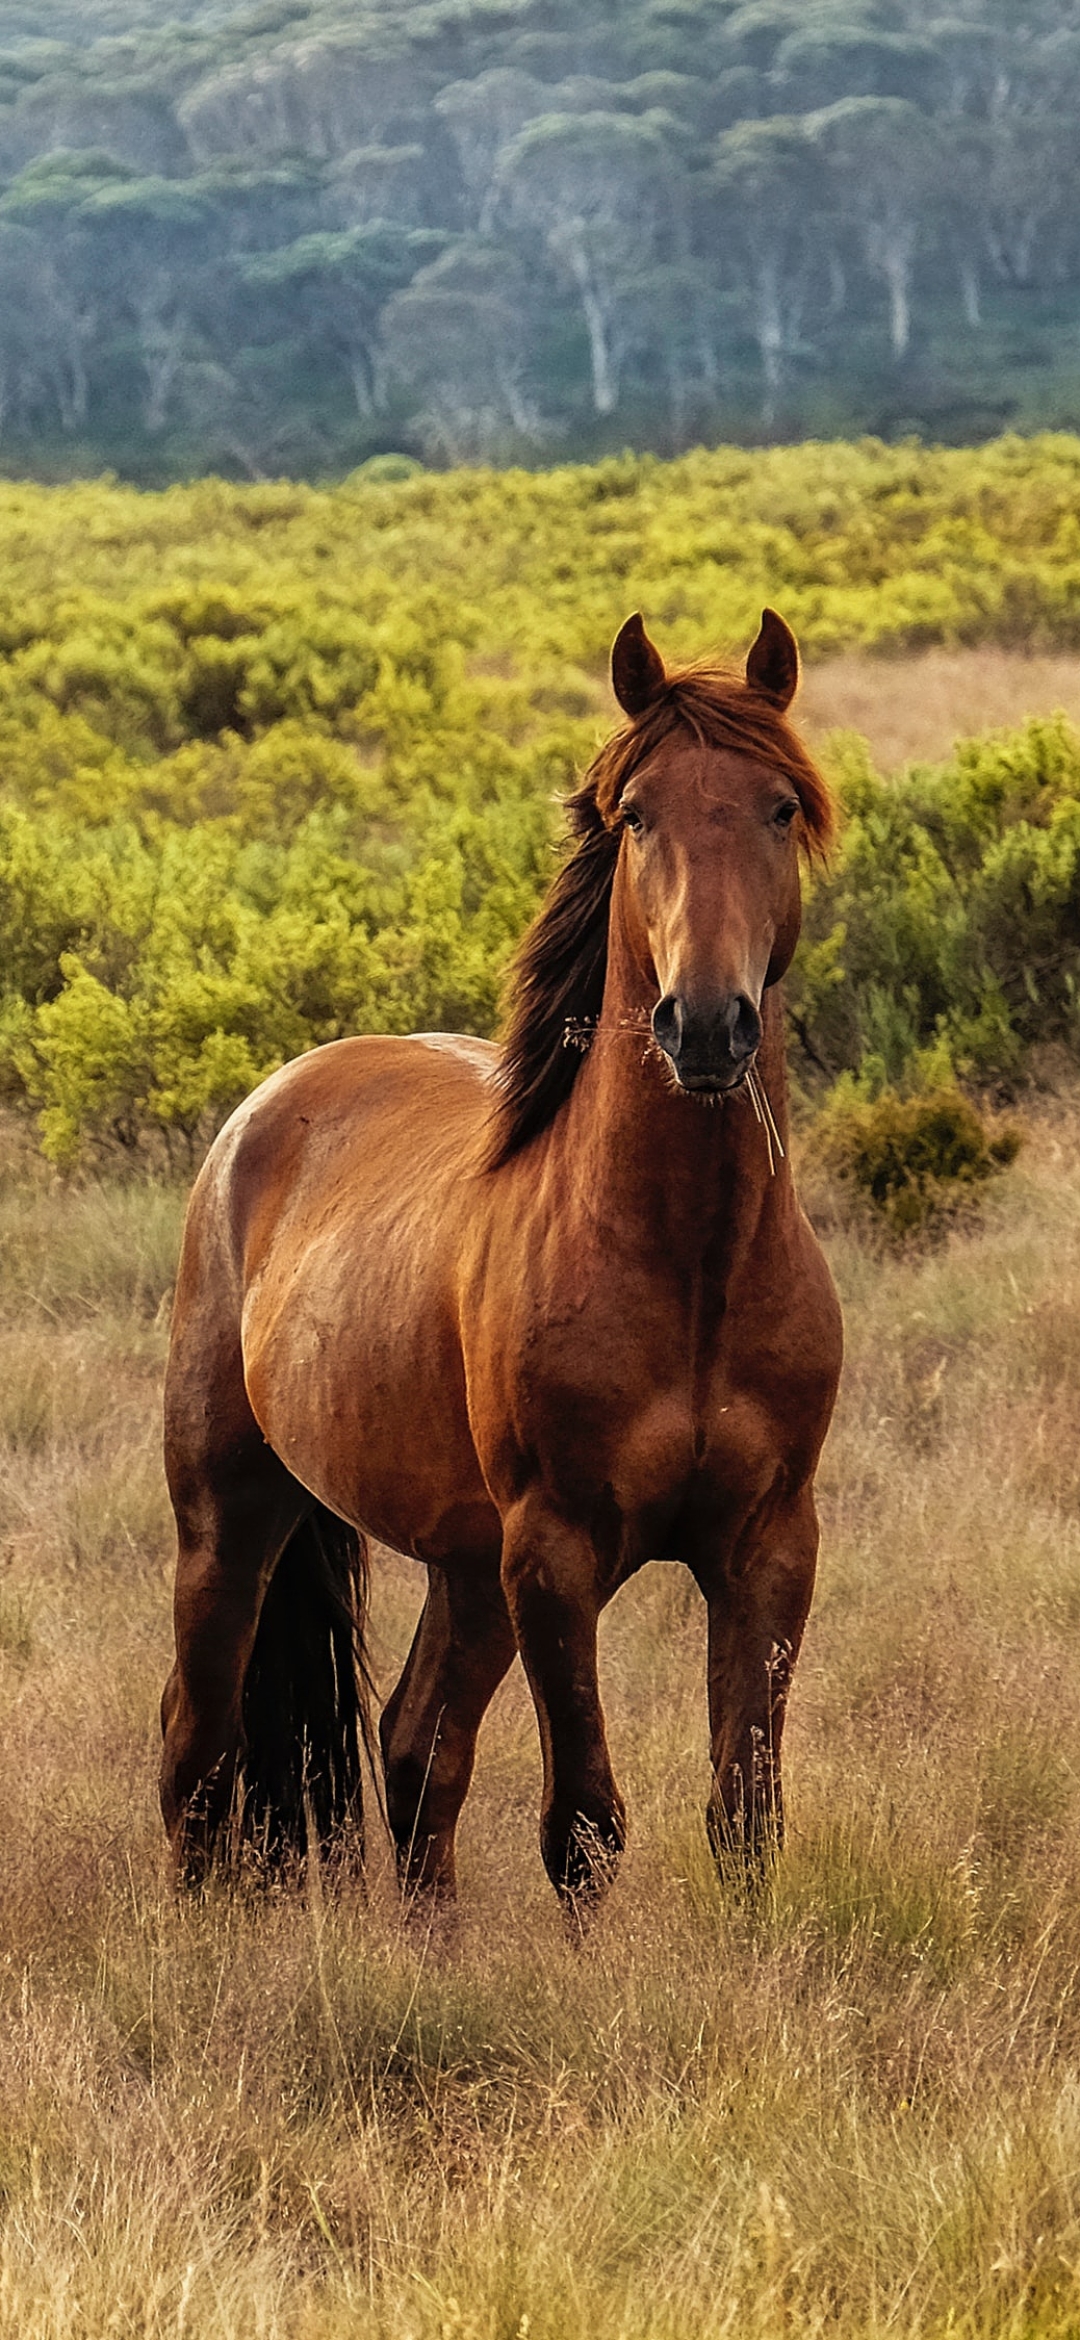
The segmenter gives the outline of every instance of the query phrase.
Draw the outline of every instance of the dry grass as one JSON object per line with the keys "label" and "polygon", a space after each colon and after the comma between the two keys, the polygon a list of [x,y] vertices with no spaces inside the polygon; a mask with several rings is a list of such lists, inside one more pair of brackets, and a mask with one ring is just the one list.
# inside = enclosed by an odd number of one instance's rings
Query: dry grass
{"label": "dry grass", "polygon": [[806,668],[797,708],[798,722],[812,745],[834,728],[854,728],[868,739],[877,768],[889,773],[910,760],[941,760],[948,756],[955,738],[1017,725],[1030,715],[1048,715],[1060,709],[1080,724],[1080,660],[1068,656],[1030,655],[989,647],[966,650],[936,650],[901,660],[849,654]]}
{"label": "dry grass", "polygon": [[[1075,1108],[1043,1123],[977,1230],[915,1263],[880,1262],[842,1233],[831,1238],[848,1311],[850,1364],[822,1481],[825,1561],[790,1724],[791,1849],[753,1904],[720,1889],[706,1855],[702,1610],[688,1578],[656,1567],[627,1589],[606,1620],[604,1683],[634,1834],[623,1877],[581,1952],[566,1941],[536,1853],[537,1756],[521,1678],[511,1677],[491,1718],[463,1831],[461,1920],[455,1935],[428,1941],[402,1925],[380,1864],[369,1903],[170,1899],[154,1798],[157,1696],[168,1659],[169,1528],[157,1462],[157,1384],[177,1198],[162,1192],[9,1186],[0,1196],[0,1930],[0,2333],[42,2340],[270,2340],[587,2340],[772,2340],[775,2334],[1061,2336],[1080,2330],[1080,1187]],[[388,1559],[379,1586],[379,1629],[386,1666],[408,1638],[420,1571]]]}

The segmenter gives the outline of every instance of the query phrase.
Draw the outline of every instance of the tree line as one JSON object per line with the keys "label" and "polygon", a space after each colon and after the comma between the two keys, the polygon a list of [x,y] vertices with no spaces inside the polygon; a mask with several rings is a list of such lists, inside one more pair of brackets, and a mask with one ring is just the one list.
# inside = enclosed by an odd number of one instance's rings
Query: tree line
{"label": "tree line", "polygon": [[1080,10],[1067,0],[812,0],[368,0],[277,0],[251,11],[189,4],[163,24],[132,0],[22,5],[0,5],[0,464],[57,474],[106,460],[147,481],[214,467],[242,476],[345,467],[393,450],[438,463],[549,460],[630,443],[670,452],[697,439],[920,430],[949,440],[984,435],[1004,423],[1075,422],[1072,351],[1080,292]]}

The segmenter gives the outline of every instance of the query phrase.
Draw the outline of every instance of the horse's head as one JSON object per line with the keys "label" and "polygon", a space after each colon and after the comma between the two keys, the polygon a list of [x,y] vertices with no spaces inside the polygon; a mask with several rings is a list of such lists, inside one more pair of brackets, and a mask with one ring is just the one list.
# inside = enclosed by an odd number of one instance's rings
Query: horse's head
{"label": "horse's head", "polygon": [[695,668],[669,676],[638,615],[626,621],[613,647],[614,692],[633,724],[608,766],[609,784],[601,809],[609,826],[622,831],[612,910],[647,988],[655,987],[652,1032],[683,1090],[712,1096],[731,1089],[746,1078],[760,1041],[762,995],[788,968],[798,937],[801,913],[799,851],[824,844],[830,815],[825,786],[784,718],[798,680],[797,644],[782,618],[766,610],[742,680]]}

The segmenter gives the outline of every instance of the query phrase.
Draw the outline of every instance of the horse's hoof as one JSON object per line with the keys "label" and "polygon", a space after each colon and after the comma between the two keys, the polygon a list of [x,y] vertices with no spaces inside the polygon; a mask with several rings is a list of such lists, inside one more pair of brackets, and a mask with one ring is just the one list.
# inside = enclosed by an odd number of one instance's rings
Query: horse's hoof
{"label": "horse's hoof", "polygon": [[579,1925],[604,1896],[613,1881],[626,1842],[625,1822],[621,1812],[592,1817],[576,1812],[568,1828],[546,1822],[542,1831],[542,1854],[548,1874],[568,1915]]}

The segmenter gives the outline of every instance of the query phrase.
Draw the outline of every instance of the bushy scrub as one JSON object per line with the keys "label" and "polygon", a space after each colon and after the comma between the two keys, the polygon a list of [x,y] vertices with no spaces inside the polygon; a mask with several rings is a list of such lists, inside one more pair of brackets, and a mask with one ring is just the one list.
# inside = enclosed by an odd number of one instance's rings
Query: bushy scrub
{"label": "bushy scrub", "polygon": [[984,1183],[1014,1160],[1020,1146],[1020,1132],[1009,1123],[993,1125],[955,1085],[905,1097],[888,1088],[873,1100],[859,1095],[849,1079],[838,1083],[816,1125],[810,1147],[812,1161],[847,1190],[881,1228],[897,1239],[933,1232],[971,1207]]}
{"label": "bushy scrub", "polygon": [[846,818],[830,869],[812,884],[802,949],[788,989],[799,1071],[815,1087],[847,1071],[878,1086],[922,1077],[927,1060],[973,1084],[1007,1084],[1021,1071],[1031,1046],[1055,1040],[1074,1052],[1080,1044],[1080,739],[1063,718],[1032,721],[1016,733],[961,743],[947,763],[884,780],[871,769],[861,740],[837,741],[834,770]]}
{"label": "bushy scrub", "polygon": [[[46,1152],[66,1164],[101,1146],[196,1153],[239,1096],[289,1055],[347,1032],[494,1026],[506,961],[552,870],[558,804],[609,725],[608,646],[627,611],[639,605],[672,657],[746,646],[765,602],[780,602],[811,655],[847,646],[902,651],[926,642],[1075,642],[1080,636],[1079,441],[1058,437],[961,453],[877,445],[698,451],[670,465],[632,457],[539,474],[369,472],[328,491],[282,482],[237,489],[214,480],[148,497],[104,483],[52,490],[0,485],[6,553],[0,604],[0,1094],[35,1115]],[[1039,723],[1012,738],[962,747],[948,766],[882,782],[857,741],[834,746],[847,827],[828,873],[816,880],[790,992],[796,1068],[819,1094],[847,1070],[873,1085],[912,1081],[926,1057],[972,1084],[1014,1078],[1033,1040],[1080,1040],[1080,746],[1063,723]]]}

